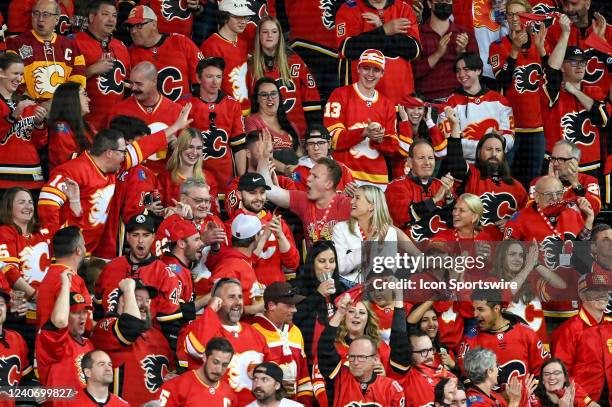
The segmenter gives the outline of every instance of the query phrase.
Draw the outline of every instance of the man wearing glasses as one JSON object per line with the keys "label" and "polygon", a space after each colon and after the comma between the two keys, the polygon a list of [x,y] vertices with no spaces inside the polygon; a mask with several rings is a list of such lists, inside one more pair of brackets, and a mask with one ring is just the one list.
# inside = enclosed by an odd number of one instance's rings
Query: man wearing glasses
{"label": "man wearing glasses", "polygon": [[601,129],[606,126],[609,116],[606,110],[605,100],[608,93],[597,86],[593,86],[586,80],[588,56],[584,51],[575,46],[567,46],[570,36],[570,18],[564,15],[560,15],[559,22],[562,32],[558,42],[550,56],[546,70],[545,94],[548,96],[549,108],[545,123],[546,152],[551,153],[554,144],[559,140],[565,139],[576,144],[581,149],[581,159],[579,163],[579,171],[588,173],[598,178],[602,176],[602,160],[600,148]]}
{"label": "man wearing glasses", "polygon": [[61,84],[70,81],[79,83],[82,87],[86,87],[84,59],[74,42],[66,37],[57,35],[53,30],[59,20],[60,8],[55,0],[39,0],[31,11],[33,29],[7,41],[7,50],[20,56],[24,63],[24,79],[28,94],[38,102],[50,100],[56,89]]}
{"label": "man wearing glasses", "polygon": [[[6,20],[8,27],[8,34],[20,34],[32,29],[33,26],[31,18],[32,9],[36,6],[37,0],[23,0],[19,1],[10,1],[8,8],[8,17]],[[58,5],[58,12],[57,21],[54,26],[56,33],[63,35],[67,35],[71,33],[71,20],[74,16],[74,0],[67,1],[57,1]]]}

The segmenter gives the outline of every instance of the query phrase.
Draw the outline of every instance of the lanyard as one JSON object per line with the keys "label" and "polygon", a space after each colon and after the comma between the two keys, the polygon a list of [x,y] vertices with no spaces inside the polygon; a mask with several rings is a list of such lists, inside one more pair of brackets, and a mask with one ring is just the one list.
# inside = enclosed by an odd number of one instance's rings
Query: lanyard
{"label": "lanyard", "polygon": [[313,202],[311,202],[311,212],[313,221],[314,229],[314,237],[313,241],[318,241],[320,238],[320,233],[323,228],[327,222],[327,219],[329,215],[330,210],[334,202],[336,197],[334,197],[330,202],[321,220],[321,226],[319,226],[319,222],[316,217],[316,204]]}

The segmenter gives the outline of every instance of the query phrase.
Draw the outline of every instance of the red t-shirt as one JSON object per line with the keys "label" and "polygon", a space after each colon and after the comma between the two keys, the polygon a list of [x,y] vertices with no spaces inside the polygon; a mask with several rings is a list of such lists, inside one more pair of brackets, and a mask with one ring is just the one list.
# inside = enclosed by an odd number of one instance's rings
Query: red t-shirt
{"label": "red t-shirt", "polygon": [[334,198],[330,203],[327,208],[318,208],[313,201],[309,200],[306,192],[300,191],[289,191],[290,197],[290,210],[296,214],[302,221],[304,228],[306,241],[309,246],[314,242],[321,239],[332,240],[332,232],[335,224],[349,219],[351,210],[351,198],[345,195],[340,194],[336,194]]}

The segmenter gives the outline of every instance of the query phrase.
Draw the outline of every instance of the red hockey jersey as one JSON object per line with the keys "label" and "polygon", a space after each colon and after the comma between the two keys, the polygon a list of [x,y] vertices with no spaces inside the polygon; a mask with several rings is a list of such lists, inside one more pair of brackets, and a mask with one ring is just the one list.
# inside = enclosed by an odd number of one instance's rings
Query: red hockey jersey
{"label": "red hockey jersey", "polygon": [[148,61],[153,63],[158,69],[158,76],[157,80],[158,90],[166,97],[175,102],[182,98],[187,99],[191,97],[191,84],[197,83],[197,78],[196,67],[198,63],[203,57],[191,39],[181,34],[163,34],[159,42],[152,47],[146,48],[133,45],[129,49],[131,65],[134,66],[143,61]]}
{"label": "red hockey jersey", "polygon": [[79,83],[82,87],[86,88],[85,69],[84,59],[75,43],[69,38],[53,34],[52,40],[43,40],[32,30],[13,38],[9,38],[7,42],[7,51],[17,53],[24,61],[24,81],[29,95],[36,100],[47,100],[51,98],[60,84],[69,81]]}
{"label": "red hockey jersey", "polygon": [[[375,13],[384,23],[400,18],[408,19],[410,23],[406,35],[399,34],[395,36],[404,36],[412,40],[413,45],[416,49],[416,53],[413,58],[418,56],[420,46],[417,18],[410,4],[402,0],[398,0],[391,3],[387,3],[383,9],[376,9],[364,0],[351,0],[342,5],[335,16],[338,54],[341,60],[345,60],[341,69],[348,73],[349,68],[352,72],[353,83],[356,79],[358,56],[349,56],[347,45],[351,38],[367,32],[376,31],[382,31],[363,17],[363,13]],[[412,94],[414,90],[413,76],[410,61],[398,55],[391,55],[387,51],[381,50],[385,55],[385,70],[384,75],[377,85],[377,89],[394,104],[399,103],[402,97]],[[350,60],[350,67],[345,64]],[[348,80],[344,85],[350,84]]]}
{"label": "red hockey jersey", "polygon": [[[577,174],[578,181],[585,191],[584,196],[589,202],[591,205],[595,216],[597,216],[601,209],[601,198],[600,187],[597,179],[590,175],[582,173]],[[571,185],[567,186],[563,186],[564,191],[563,200],[568,201],[576,201],[578,197]],[[531,200],[535,199],[535,186],[540,178],[539,176],[531,181],[529,189],[529,199]]]}
{"label": "red hockey jersey", "polygon": [[[194,17],[192,9],[188,8],[185,1],[179,0],[140,0],[140,4],[148,5],[154,11],[157,17],[157,24],[159,32],[169,34],[176,33],[191,37]],[[206,6],[207,0],[200,0],[199,3]]]}
{"label": "red hockey jersey", "polygon": [[529,241],[535,240],[543,245],[547,241],[564,240],[574,238],[578,236],[584,224],[580,211],[573,205],[562,210],[556,217],[556,225],[553,227],[549,220],[539,213],[535,203],[516,213],[506,224],[504,232],[506,239],[512,239],[530,242]]}
{"label": "red hockey jersey", "polygon": [[190,370],[168,381],[163,385],[160,393],[159,400],[161,407],[198,407],[202,405],[209,407],[229,407],[238,406],[235,393],[229,385],[226,378],[221,379],[215,386],[209,386],[200,378],[197,370]]}
{"label": "red hockey jersey", "polygon": [[403,407],[405,403],[404,390],[400,384],[396,381],[387,377],[375,375],[373,381],[369,383],[366,390],[362,391],[361,383],[354,377],[347,366],[344,366],[341,361],[338,366],[330,376],[330,379],[334,380],[334,396],[333,407],[346,407],[372,404],[376,404],[388,407]]}
{"label": "red hockey jersey", "polygon": [[445,378],[452,378],[456,377],[441,364],[433,368],[426,365],[423,364],[415,366],[411,366],[409,370],[403,375],[399,376],[395,374],[390,376],[397,378],[398,382],[403,387],[407,406],[420,407],[431,405],[435,399],[434,390],[439,381]]}
{"label": "red hockey jersey", "polygon": [[[374,184],[384,189],[389,181],[387,167],[383,155],[393,155],[398,149],[399,142],[396,132],[396,116],[394,104],[377,90],[371,98],[362,95],[358,88],[357,84],[336,88],[330,96],[325,107],[324,118],[324,124],[328,129],[332,137],[331,147],[333,151],[333,157],[347,166],[351,171],[353,178],[360,183]],[[375,142],[362,135],[364,129],[368,126],[368,122],[378,124],[386,131],[382,143]]]}
{"label": "red hockey jersey", "polygon": [[[115,191],[116,173],[105,174],[97,166],[88,152],[84,152],[80,156],[57,167],[51,174],[50,181],[43,187],[38,205],[38,211],[41,223],[48,228],[56,228],[63,224],[77,226],[81,228],[88,252],[93,252],[97,247],[108,219],[109,208]],[[125,160],[122,164],[122,169],[128,169],[136,165],[149,155],[166,147],[166,137],[163,132],[159,132],[126,146]],[[78,218],[71,212],[66,204],[67,197],[63,191],[65,177],[71,179],[80,185],[82,215]],[[116,229],[119,225],[113,225]]]}
{"label": "red hockey jersey", "polygon": [[501,76],[509,76],[510,82],[503,92],[513,110],[516,130],[523,131],[543,131],[543,121],[541,107],[543,72],[540,55],[532,40],[529,49],[521,49],[511,69],[508,59],[512,48],[512,43],[507,35],[500,40],[492,43],[489,50],[489,60],[497,79]]}
{"label": "red hockey jersey", "polygon": [[248,257],[241,252],[231,247],[225,247],[212,259],[211,266],[211,272],[212,274],[210,279],[213,283],[222,278],[232,278],[237,279],[241,282],[243,294],[244,306],[252,305],[257,299],[262,299],[265,286],[259,282],[255,273],[252,262],[252,258]]}
{"label": "red hockey jersey", "polygon": [[[285,83],[280,76],[278,64],[275,64],[272,69],[266,69],[264,75],[275,80],[280,89],[283,100],[283,106],[290,122],[297,128],[297,132],[301,140],[306,131],[307,125],[304,113],[321,110],[321,104],[320,97],[315,80],[303,60],[296,53],[289,53],[288,63],[290,76],[289,83]],[[250,85],[250,94],[253,91],[254,81]]]}
{"label": "red hockey jersey", "polygon": [[0,157],[2,157],[2,165],[0,169],[0,189],[7,189],[15,186],[19,186],[30,189],[39,189],[44,183],[43,175],[38,150],[43,148],[48,142],[47,129],[36,129],[34,124],[35,114],[35,105],[24,108],[17,121],[10,116],[16,107],[15,103],[2,98],[0,105]]}
{"label": "red hockey jersey", "polygon": [[246,116],[250,110],[249,89],[247,82],[247,61],[249,50],[249,43],[242,36],[238,36],[237,41],[233,42],[227,40],[216,32],[202,43],[200,50],[205,57],[220,57],[224,59],[226,64],[222,83],[222,91],[226,94],[231,96],[240,103],[243,115]]}
{"label": "red hockey jersey", "polygon": [[84,57],[84,62],[86,67],[93,65],[100,60],[103,56],[112,57],[114,61],[113,68],[108,72],[88,78],[86,90],[90,99],[90,113],[84,118],[97,129],[103,129],[106,125],[111,108],[116,104],[122,101],[124,93],[124,83],[129,74],[131,67],[130,56],[126,47],[120,40],[113,38],[109,41],[100,41],[88,31],[75,34],[75,42]]}
{"label": "red hockey jersey", "polygon": [[93,332],[91,341],[95,348],[105,351],[111,358],[114,371],[114,380],[112,386],[113,393],[123,398],[132,405],[141,405],[158,397],[160,393],[160,389],[169,371],[173,370],[174,360],[171,350],[163,334],[157,328],[152,327],[143,332],[143,322],[127,314],[109,314],[99,321]]}
{"label": "red hockey jersey", "polygon": [[[180,190],[181,186],[186,179],[180,173],[178,174],[179,184],[173,181],[169,170],[162,170],[157,176],[159,190],[162,196],[162,203],[164,207],[174,206],[174,201],[180,201]],[[211,204],[210,211],[216,215],[219,215],[220,211],[217,196],[218,198],[218,189],[213,171],[207,168],[203,168],[204,177],[206,182],[209,187],[209,191],[211,198]]]}
{"label": "red hockey jersey", "polygon": [[491,394],[486,394],[482,392],[479,388],[473,386],[466,389],[466,394],[469,406],[482,407],[506,407],[509,405],[501,394],[495,392],[491,392]]}
{"label": "red hockey jersey", "polygon": [[[113,106],[109,115],[109,123],[115,116],[122,115],[134,116],[144,121],[149,127],[152,133],[162,130],[172,125],[178,118],[181,110],[181,106],[160,94],[159,102],[153,108],[147,108],[143,106],[132,96]],[[146,162],[143,164],[157,174],[165,170],[168,152],[167,147],[155,150],[153,154],[145,155]]]}
{"label": "red hockey jersey", "polygon": [[[224,205],[227,214],[230,217],[232,217],[235,211],[239,208],[240,200],[237,194],[237,189],[238,185],[239,177],[235,177],[226,185]],[[298,189],[292,179],[284,176],[276,175],[279,182],[279,186],[284,189],[289,191]]]}
{"label": "red hockey jersey", "polygon": [[178,341],[177,354],[181,366],[191,369],[198,368],[202,363],[202,356],[205,350],[205,346],[212,337],[220,336],[228,340],[232,345],[235,352],[226,373],[229,385],[236,394],[239,406],[244,406],[254,399],[251,392],[252,386],[252,380],[249,373],[255,366],[264,361],[272,360],[265,338],[254,328],[248,324],[240,322],[235,326],[223,326],[217,314],[207,307],[202,315],[195,320],[182,331]]}
{"label": "red hockey jersey", "polygon": [[338,2],[314,0],[285,0],[285,6],[290,29],[290,38],[292,41],[292,47],[301,47],[328,55],[328,56],[337,57],[337,49],[335,27],[335,3],[344,3]]}
{"label": "red hockey jersey", "polygon": [[[63,163],[77,157],[82,151],[76,139],[76,136],[68,123],[64,121],[58,121],[49,127],[49,143],[48,152],[49,168],[52,172],[54,168]],[[85,136],[91,145],[96,132],[92,128],[93,132],[85,132]]]}
{"label": "red hockey jersey", "polygon": [[[12,330],[7,329],[3,327],[2,333],[3,337],[3,345],[0,349],[0,354],[3,364],[0,368],[0,382],[5,386],[18,386],[21,379],[30,373],[32,369],[28,356],[28,348],[26,343],[20,334]],[[8,399],[3,393],[0,397],[0,403],[4,406],[15,406],[14,400]]]}
{"label": "red hockey jersey", "polygon": [[612,393],[608,392],[608,400],[600,400],[603,394],[604,389],[612,382],[612,324],[607,323],[592,327],[582,337],[576,352],[577,358],[574,370],[575,372],[575,380],[593,400],[598,400],[601,405],[612,405]]}
{"label": "red hockey jersey", "polygon": [[110,392],[108,394],[106,401],[102,402],[98,402],[87,390],[85,387],[83,390],[79,392],[75,398],[70,401],[75,405],[79,405],[81,407],[128,407],[129,403],[125,400],[121,398]]}
{"label": "red hockey jersey", "polygon": [[233,152],[240,150],[245,144],[245,128],[240,105],[235,99],[220,92],[218,98],[213,102],[204,102],[199,98],[193,97],[188,101],[192,103],[190,116],[193,120],[191,126],[200,130],[203,138],[203,156],[204,164],[207,168],[214,169],[213,173],[218,190],[223,190],[234,175],[234,165]]}
{"label": "red hockey jersey", "polygon": [[192,281],[191,270],[177,258],[171,254],[166,253],[160,258],[176,276],[179,282],[179,301],[182,303],[188,303],[194,300],[193,282]]}

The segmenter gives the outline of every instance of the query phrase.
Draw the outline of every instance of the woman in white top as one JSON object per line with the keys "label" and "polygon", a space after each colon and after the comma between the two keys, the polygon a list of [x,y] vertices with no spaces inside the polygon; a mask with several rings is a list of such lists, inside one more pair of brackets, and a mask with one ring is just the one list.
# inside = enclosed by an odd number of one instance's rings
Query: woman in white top
{"label": "woman in white top", "polygon": [[[363,185],[356,190],[352,200],[352,208],[349,221],[339,222],[335,225],[332,236],[338,256],[338,266],[341,282],[350,287],[364,281],[367,272],[371,270],[375,257],[386,256],[395,257],[398,252],[398,242],[401,250],[405,251],[412,255],[421,255],[419,251],[405,233],[394,226],[387,205],[383,191],[377,187],[370,185]],[[365,241],[369,242],[366,246],[362,245]]]}

